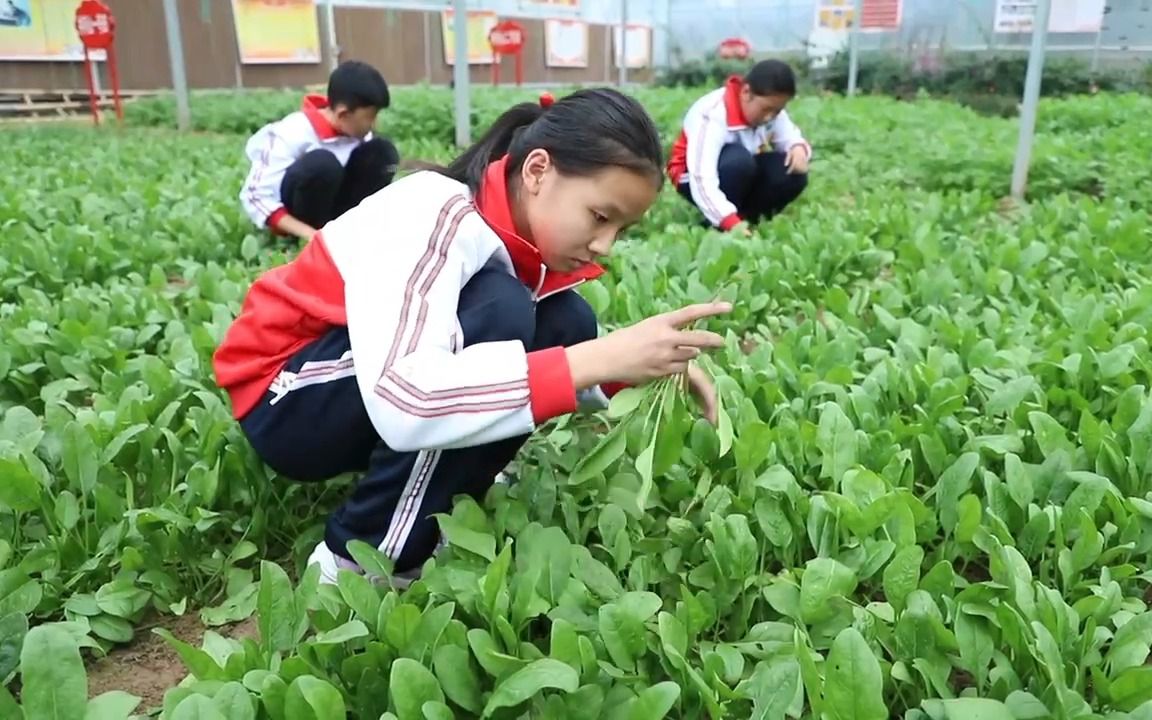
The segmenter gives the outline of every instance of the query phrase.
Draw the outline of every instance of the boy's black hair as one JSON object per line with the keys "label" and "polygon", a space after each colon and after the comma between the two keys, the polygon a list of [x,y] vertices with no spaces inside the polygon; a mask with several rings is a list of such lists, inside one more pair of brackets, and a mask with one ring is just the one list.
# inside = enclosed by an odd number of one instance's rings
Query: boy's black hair
{"label": "boy's black hair", "polygon": [[662,148],[659,133],[651,117],[637,100],[612,88],[581,89],[557,101],[546,109],[537,103],[522,103],[511,108],[499,117],[480,139],[440,172],[469,186],[473,193],[478,192],[488,164],[508,154],[507,174],[510,178],[519,171],[528,153],[537,148],[547,150],[559,173],[571,176],[588,177],[608,167],[621,167],[649,176],[659,187],[662,183]]}
{"label": "boy's black hair", "polygon": [[752,93],[757,96],[780,95],[791,97],[796,95],[796,83],[795,74],[788,63],[778,60],[770,59],[757,62],[744,77],[745,82],[749,87]]}
{"label": "boy's black hair", "polygon": [[347,61],[340,64],[331,74],[328,81],[327,95],[329,104],[332,108],[342,105],[353,111],[363,107],[386,109],[390,103],[390,95],[388,85],[379,71],[369,64],[359,61]]}

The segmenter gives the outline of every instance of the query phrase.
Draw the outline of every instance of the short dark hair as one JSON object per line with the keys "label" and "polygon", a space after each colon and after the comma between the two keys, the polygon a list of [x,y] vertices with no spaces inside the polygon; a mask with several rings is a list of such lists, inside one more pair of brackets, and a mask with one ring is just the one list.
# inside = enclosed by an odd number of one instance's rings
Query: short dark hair
{"label": "short dark hair", "polygon": [[390,105],[390,95],[388,85],[379,71],[369,64],[358,61],[347,61],[340,64],[331,74],[328,81],[327,94],[329,106],[343,105],[353,111],[363,107],[383,109]]}
{"label": "short dark hair", "polygon": [[795,74],[788,63],[778,60],[771,59],[757,62],[745,76],[744,80],[753,94],[759,96],[775,95],[796,96],[796,83]]}
{"label": "short dark hair", "polygon": [[488,164],[508,154],[507,171],[510,177],[520,170],[528,154],[536,148],[546,149],[560,174],[585,178],[609,167],[621,167],[650,177],[658,188],[663,184],[661,140],[655,123],[642,105],[635,99],[612,88],[591,88],[579,90],[556,101],[546,109],[538,103],[523,103],[512,107],[499,117],[482,137],[442,171],[445,175],[465,184],[475,193],[479,189]]}

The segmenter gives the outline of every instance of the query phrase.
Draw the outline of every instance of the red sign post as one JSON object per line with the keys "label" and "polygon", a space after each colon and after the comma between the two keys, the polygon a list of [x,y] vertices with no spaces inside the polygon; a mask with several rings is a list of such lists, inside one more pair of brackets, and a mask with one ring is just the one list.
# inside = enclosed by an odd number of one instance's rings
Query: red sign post
{"label": "red sign post", "polygon": [[75,16],[75,27],[84,48],[84,59],[90,104],[95,124],[99,125],[99,114],[98,99],[95,88],[94,68],[89,53],[95,50],[105,50],[107,59],[109,75],[113,90],[115,111],[118,119],[123,120],[117,63],[114,45],[115,29],[115,20],[109,7],[99,0],[83,0],[77,8]]}
{"label": "red sign post", "polygon": [[751,47],[749,43],[741,38],[732,37],[724,40],[719,44],[718,53],[719,57],[725,59],[747,59],[751,53]]}
{"label": "red sign post", "polygon": [[499,85],[501,55],[513,55],[515,59],[515,81],[517,86],[522,85],[523,77],[522,57],[526,36],[523,26],[514,20],[505,20],[494,26],[488,36],[489,43],[493,53],[492,76],[493,85]]}

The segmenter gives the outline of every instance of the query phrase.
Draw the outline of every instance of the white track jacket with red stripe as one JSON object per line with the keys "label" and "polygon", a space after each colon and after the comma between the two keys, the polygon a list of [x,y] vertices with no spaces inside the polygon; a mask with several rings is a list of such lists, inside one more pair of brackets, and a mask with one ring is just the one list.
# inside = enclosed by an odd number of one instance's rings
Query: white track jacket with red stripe
{"label": "white track jacket with red stripe", "polygon": [[760,126],[749,126],[741,109],[739,97],[743,81],[739,76],[728,78],[725,86],[709,93],[695,102],[685,115],[682,132],[673,146],[667,167],[668,175],[674,186],[688,181],[692,198],[711,224],[726,230],[740,221],[736,206],[722,193],[718,172],[718,162],[723,146],[737,142],[754,155],[769,148],[784,153],[798,145],[804,147],[810,157],[812,150],[800,130],[790,118],[786,110],[782,110],[772,121]]}
{"label": "white track jacket with red stripe", "polygon": [[292,113],[278,121],[265,125],[252,135],[246,144],[245,154],[250,163],[250,168],[239,196],[244,210],[255,225],[275,229],[286,211],[280,193],[280,188],[288,168],[298,159],[309,151],[320,148],[330,151],[342,165],[346,164],[352,152],[363,142],[373,137],[371,133],[362,139],[343,134],[328,121],[320,111],[328,105],[327,99],[318,95],[309,95],[304,98],[300,110]]}
{"label": "white track jacket with red stripe", "polygon": [[582,407],[604,407],[619,385],[600,387],[576,394],[563,347],[527,352],[520,340],[465,345],[456,314],[460,291],[473,275],[492,262],[523,281],[537,300],[600,276],[604,269],[593,265],[574,273],[558,274],[546,269],[536,248],[515,233],[504,180],[505,159],[490,164],[480,192],[473,198],[466,185],[431,171],[415,172],[376,193],[317,232],[295,260],[267,272],[256,280],[212,360],[217,383],[229,393],[235,417],[242,418],[267,397],[286,362],[298,351],[335,327],[347,326],[351,343],[351,358],[332,363],[331,373],[346,377],[351,364],[367,412],[380,437],[395,451],[410,451],[475,446],[531,432],[539,423]]}

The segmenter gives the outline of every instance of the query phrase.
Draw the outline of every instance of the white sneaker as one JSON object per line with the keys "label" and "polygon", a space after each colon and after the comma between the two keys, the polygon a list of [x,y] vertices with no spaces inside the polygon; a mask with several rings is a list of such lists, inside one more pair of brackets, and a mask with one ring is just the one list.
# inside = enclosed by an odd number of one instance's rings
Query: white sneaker
{"label": "white sneaker", "polygon": [[[334,553],[329,549],[325,542],[321,541],[316,547],[308,558],[307,565],[317,564],[320,569],[320,584],[327,584],[336,585],[339,571],[344,570],[365,576],[375,584],[386,584],[385,579],[375,576],[367,575],[358,564]],[[408,588],[420,575],[422,570],[418,567],[405,572],[394,574],[391,579],[392,586],[401,590]]]}

